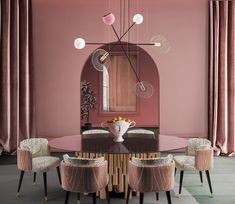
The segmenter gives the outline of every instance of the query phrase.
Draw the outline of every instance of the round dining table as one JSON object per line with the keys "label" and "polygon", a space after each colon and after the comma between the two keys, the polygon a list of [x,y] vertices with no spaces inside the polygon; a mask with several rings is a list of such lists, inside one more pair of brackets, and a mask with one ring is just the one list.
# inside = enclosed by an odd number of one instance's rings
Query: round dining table
{"label": "round dining table", "polygon": [[106,133],[102,134],[77,135],[68,136],[64,136],[59,138],[53,139],[49,141],[49,146],[58,149],[69,151],[79,152],[86,153],[94,153],[117,154],[122,154],[129,153],[127,154],[144,153],[152,153],[157,152],[170,151],[185,148],[188,144],[187,140],[176,136],[158,135],[155,137],[150,137],[150,135],[138,133],[126,134],[124,136],[124,142],[114,142],[112,134]]}
{"label": "round dining table", "polygon": [[[108,162],[108,168],[109,180],[108,187],[109,191],[114,191],[120,193],[124,193],[127,197],[128,183],[128,163],[131,157],[148,158],[159,157],[161,152],[170,151],[185,148],[188,144],[187,140],[179,137],[174,136],[160,135],[155,136],[155,135],[142,134],[138,133],[126,134],[125,133],[123,142],[114,142],[112,134],[106,133],[101,134],[75,135],[70,136],[66,136],[50,140],[48,145],[53,148],[64,150],[71,152],[76,152],[77,156],[85,158],[91,158],[104,157]],[[101,199],[105,199],[105,191],[101,191],[98,193]]]}

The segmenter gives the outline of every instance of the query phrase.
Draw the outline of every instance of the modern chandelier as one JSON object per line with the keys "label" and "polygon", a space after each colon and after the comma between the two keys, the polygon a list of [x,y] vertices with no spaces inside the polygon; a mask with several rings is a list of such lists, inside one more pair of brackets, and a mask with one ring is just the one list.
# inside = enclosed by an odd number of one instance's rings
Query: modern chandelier
{"label": "modern chandelier", "polygon": [[[140,14],[135,14],[133,17],[133,22],[125,32],[120,36],[118,34],[114,26],[113,25],[115,21],[115,17],[113,13],[108,13],[102,17],[104,24],[111,26],[114,33],[117,39],[117,42],[113,43],[104,43],[90,42],[86,42],[83,38],[79,38],[75,39],[74,43],[74,47],[77,49],[82,49],[87,45],[110,45],[109,49],[107,50],[101,49],[97,49],[93,52],[92,57],[92,63],[94,68],[99,71],[103,71],[105,66],[107,69],[110,65],[110,54],[113,49],[119,44],[121,48],[127,58],[130,65],[135,75],[138,82],[136,83],[135,90],[136,95],[142,98],[149,98],[153,95],[154,91],[153,87],[149,82],[141,80],[136,71],[124,46],[124,43],[122,43],[122,39],[131,29],[134,25],[138,25],[142,23],[143,21],[143,16]],[[161,35],[157,35],[152,38],[150,43],[132,43],[132,45],[146,45],[153,46],[156,51],[160,53],[166,53],[169,51],[170,47],[168,40],[163,36]]]}

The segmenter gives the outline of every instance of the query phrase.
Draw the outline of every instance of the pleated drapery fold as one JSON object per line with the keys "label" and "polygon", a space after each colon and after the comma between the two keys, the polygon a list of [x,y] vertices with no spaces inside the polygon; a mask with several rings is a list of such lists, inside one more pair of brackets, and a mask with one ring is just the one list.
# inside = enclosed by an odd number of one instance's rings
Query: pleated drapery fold
{"label": "pleated drapery fold", "polygon": [[26,138],[35,137],[35,108],[34,85],[34,75],[32,49],[32,44],[31,1],[29,0],[0,0],[1,11],[0,22],[0,75],[0,144],[5,152],[11,153],[15,151],[20,141]]}
{"label": "pleated drapery fold", "polygon": [[235,118],[235,80],[234,64],[235,58],[234,48],[235,44],[234,37],[235,39],[235,18],[234,14],[235,10],[235,1],[224,1],[214,0],[210,2],[210,56],[209,63],[210,61],[209,70],[209,114],[208,133],[217,155],[224,154],[230,156],[235,154],[235,132],[234,128]]}

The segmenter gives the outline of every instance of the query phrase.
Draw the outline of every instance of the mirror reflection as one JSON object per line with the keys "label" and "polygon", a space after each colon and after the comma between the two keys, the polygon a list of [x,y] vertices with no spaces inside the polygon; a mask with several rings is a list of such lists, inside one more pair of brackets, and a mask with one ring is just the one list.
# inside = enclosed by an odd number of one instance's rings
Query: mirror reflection
{"label": "mirror reflection", "polygon": [[[111,63],[109,68],[104,67],[104,71],[102,73],[102,80],[103,107],[102,107],[104,112],[137,112],[137,98],[135,92],[134,93],[135,86],[137,82],[135,74],[133,71],[127,58],[123,53],[112,53],[110,56]],[[137,55],[133,53],[128,55],[133,65],[136,70],[137,60]]]}

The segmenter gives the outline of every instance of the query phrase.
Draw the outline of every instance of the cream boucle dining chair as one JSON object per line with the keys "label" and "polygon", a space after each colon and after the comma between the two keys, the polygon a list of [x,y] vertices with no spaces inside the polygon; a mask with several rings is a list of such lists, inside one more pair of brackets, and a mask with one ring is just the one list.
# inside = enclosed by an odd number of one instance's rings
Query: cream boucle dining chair
{"label": "cream boucle dining chair", "polygon": [[190,139],[189,142],[188,146],[186,149],[186,155],[180,156],[175,156],[174,158],[176,166],[175,173],[176,169],[180,170],[180,178],[179,195],[180,198],[181,193],[184,171],[199,171],[199,172],[201,183],[203,183],[203,180],[202,171],[205,171],[208,182],[211,196],[213,192],[210,178],[209,169],[210,171],[213,167],[213,160],[214,156],[213,149],[211,146],[211,142],[209,140],[200,138],[193,138],[195,139]]}
{"label": "cream boucle dining chair", "polygon": [[44,138],[30,138],[32,139],[27,139],[20,142],[20,146],[17,150],[17,165],[19,170],[21,170],[17,193],[17,197],[19,194],[23,178],[25,172],[33,172],[34,174],[34,184],[36,180],[36,173],[41,172],[43,173],[44,182],[45,200],[47,200],[47,172],[56,168],[57,168],[57,171],[59,179],[60,184],[61,184],[60,171],[59,167],[60,161],[60,159],[56,157],[50,156],[50,153],[48,145],[48,140]]}

